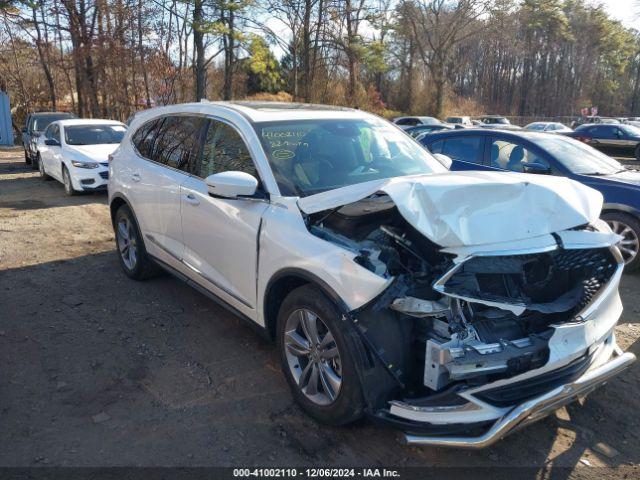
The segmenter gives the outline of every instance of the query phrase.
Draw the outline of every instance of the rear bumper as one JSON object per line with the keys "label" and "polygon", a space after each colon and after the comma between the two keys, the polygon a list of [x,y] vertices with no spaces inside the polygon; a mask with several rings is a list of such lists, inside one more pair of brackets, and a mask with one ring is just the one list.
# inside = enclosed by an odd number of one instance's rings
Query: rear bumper
{"label": "rear bumper", "polygon": [[604,364],[587,372],[576,380],[556,388],[543,395],[527,401],[513,408],[496,421],[485,433],[479,436],[426,436],[405,434],[405,443],[413,445],[420,445],[461,448],[480,449],[491,445],[507,435],[525,426],[545,417],[559,408],[587,395],[630,366],[636,359],[635,354],[628,352],[624,353],[617,351],[617,356]]}

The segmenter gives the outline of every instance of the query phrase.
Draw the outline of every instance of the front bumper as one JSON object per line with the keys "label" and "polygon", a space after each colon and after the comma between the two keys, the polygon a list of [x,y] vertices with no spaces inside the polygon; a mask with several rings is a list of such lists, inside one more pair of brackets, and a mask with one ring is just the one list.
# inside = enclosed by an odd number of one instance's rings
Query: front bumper
{"label": "front bumper", "polygon": [[75,167],[71,167],[70,170],[73,186],[78,191],[91,191],[106,190],[108,183],[108,169],[107,165],[101,164],[98,168],[92,169],[88,169]]}
{"label": "front bumper", "polygon": [[561,407],[587,395],[630,366],[637,359],[633,353],[616,350],[616,357],[606,363],[588,371],[576,380],[556,388],[542,395],[527,401],[511,409],[495,422],[484,434],[477,436],[426,436],[405,434],[406,444],[476,449],[481,449],[493,444],[507,435],[521,428],[545,417]]}

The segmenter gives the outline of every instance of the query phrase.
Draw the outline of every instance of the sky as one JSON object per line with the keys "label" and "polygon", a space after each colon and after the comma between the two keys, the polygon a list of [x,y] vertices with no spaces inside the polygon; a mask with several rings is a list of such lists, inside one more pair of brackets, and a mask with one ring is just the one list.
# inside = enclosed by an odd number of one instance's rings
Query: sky
{"label": "sky", "polygon": [[602,4],[613,18],[620,20],[625,26],[635,28],[640,30],[640,2],[635,0],[592,0],[592,4]]}

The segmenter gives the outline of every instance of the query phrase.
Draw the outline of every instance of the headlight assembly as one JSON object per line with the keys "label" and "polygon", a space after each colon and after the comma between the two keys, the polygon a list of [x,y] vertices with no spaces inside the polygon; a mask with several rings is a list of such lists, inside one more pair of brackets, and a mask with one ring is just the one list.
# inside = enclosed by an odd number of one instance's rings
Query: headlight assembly
{"label": "headlight assembly", "polygon": [[74,167],[83,168],[89,169],[98,168],[99,164],[95,162],[86,162],[82,161],[72,160],[71,162]]}

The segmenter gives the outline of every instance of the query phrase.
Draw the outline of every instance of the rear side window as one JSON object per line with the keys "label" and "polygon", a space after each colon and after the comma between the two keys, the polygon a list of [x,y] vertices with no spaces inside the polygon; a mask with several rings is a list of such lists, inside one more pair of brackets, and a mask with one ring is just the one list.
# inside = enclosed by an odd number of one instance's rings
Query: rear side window
{"label": "rear side window", "polygon": [[193,173],[196,169],[196,165],[200,152],[200,141],[203,127],[206,121],[203,117],[191,116],[167,116],[148,122],[136,131],[132,139],[134,145],[140,154],[146,158],[170,167],[182,170],[188,173]]}
{"label": "rear side window", "polygon": [[150,160],[154,160],[154,153],[156,140],[160,129],[165,118],[160,118],[146,123],[136,131],[132,138],[132,142],[140,155]]}
{"label": "rear side window", "polygon": [[428,146],[429,151],[434,154],[439,153],[437,154],[442,154],[443,152],[444,146],[446,142],[445,140],[440,140],[432,143]]}
{"label": "rear side window", "polygon": [[481,151],[482,143],[482,138],[478,136],[463,136],[455,138],[451,138],[447,140],[442,151],[437,153],[442,153],[448,156],[453,160],[471,163],[482,163]]}
{"label": "rear side window", "polygon": [[158,132],[152,159],[157,162],[173,168],[182,170],[188,173],[192,173],[195,169],[195,165],[199,155],[200,143],[203,125],[206,123],[204,117],[190,116],[170,116],[165,118],[164,122]]}
{"label": "rear side window", "polygon": [[205,178],[210,175],[227,171],[241,171],[253,175],[256,179],[260,179],[254,163],[246,146],[242,138],[234,128],[222,122],[213,120],[209,120],[209,125],[206,136],[203,149],[202,161],[195,174],[202,178]]}

